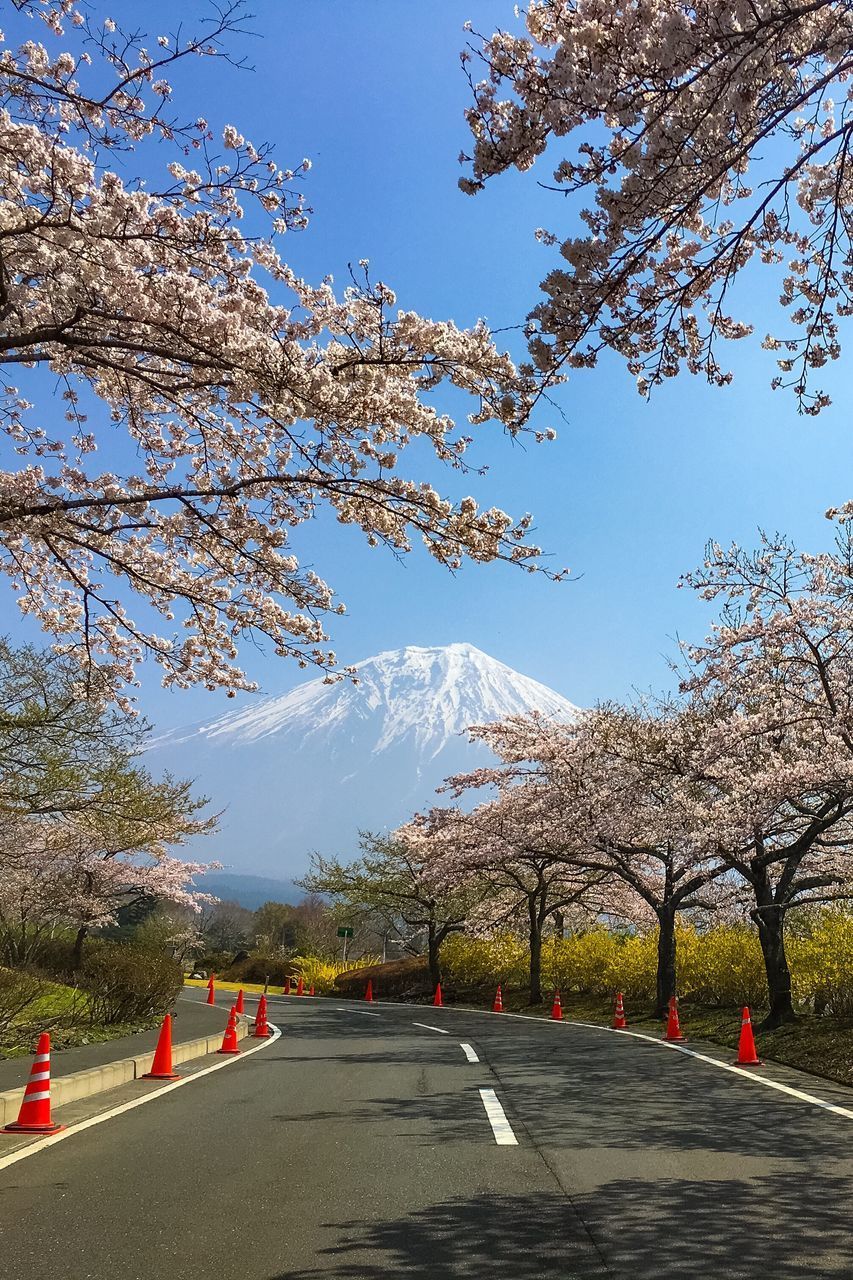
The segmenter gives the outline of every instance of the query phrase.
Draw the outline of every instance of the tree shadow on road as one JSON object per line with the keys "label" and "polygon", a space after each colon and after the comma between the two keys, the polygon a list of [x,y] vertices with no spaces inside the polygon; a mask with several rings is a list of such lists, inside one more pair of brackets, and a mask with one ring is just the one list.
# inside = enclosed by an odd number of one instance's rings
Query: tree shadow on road
{"label": "tree shadow on road", "polygon": [[404,1218],[368,1224],[356,1221],[325,1225],[338,1233],[336,1242],[320,1250],[315,1268],[283,1271],[269,1280],[396,1280],[397,1276],[413,1280],[494,1280],[497,1276],[512,1280],[599,1280],[610,1275],[568,1201],[557,1195],[543,1196],[510,1196],[455,1199],[422,1210]]}
{"label": "tree shadow on road", "polygon": [[462,1280],[601,1280],[608,1276],[631,1280],[843,1280],[853,1275],[853,1246],[848,1232],[839,1233],[845,1206],[848,1189],[825,1179],[819,1188],[786,1176],[743,1180],[687,1181],[614,1180],[591,1195],[572,1200],[556,1195],[479,1197],[446,1201],[404,1217],[375,1222],[325,1223],[334,1241],[319,1250],[314,1267],[276,1272],[269,1280]]}

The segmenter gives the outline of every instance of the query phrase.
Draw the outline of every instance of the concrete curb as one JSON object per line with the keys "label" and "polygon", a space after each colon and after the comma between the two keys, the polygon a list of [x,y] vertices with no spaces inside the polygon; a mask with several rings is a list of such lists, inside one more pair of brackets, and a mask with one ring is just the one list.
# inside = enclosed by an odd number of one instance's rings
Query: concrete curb
{"label": "concrete curb", "polygon": [[[70,1102],[98,1094],[140,1078],[151,1069],[155,1052],[151,1051],[142,1055],[117,1060],[101,1066],[56,1077],[51,1079],[51,1109],[56,1108]],[[174,1065],[214,1052],[220,1048],[222,1041],[222,1032],[174,1044],[172,1055]],[[0,1126],[16,1121],[25,1089],[23,1085],[0,1093]],[[239,1015],[237,1030],[238,1039],[245,1038],[249,1032],[249,1018]]]}

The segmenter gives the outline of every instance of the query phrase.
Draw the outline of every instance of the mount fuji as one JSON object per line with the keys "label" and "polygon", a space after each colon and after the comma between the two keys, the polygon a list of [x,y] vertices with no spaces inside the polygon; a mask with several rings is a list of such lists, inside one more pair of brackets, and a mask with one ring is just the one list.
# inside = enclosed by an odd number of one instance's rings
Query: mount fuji
{"label": "mount fuji", "polygon": [[199,857],[217,857],[235,871],[292,876],[302,874],[312,850],[348,859],[358,852],[358,830],[390,830],[418,810],[437,802],[434,789],[450,774],[478,767],[493,758],[486,747],[467,742],[466,727],[534,710],[556,719],[572,718],[578,709],[551,689],[519,673],[471,645],[460,643],[431,648],[411,646],[377,655],[355,665],[356,679],[327,684],[319,677],[281,696],[268,697],[206,724],[172,732],[151,742],[151,766],[196,778],[198,790],[210,796],[214,809],[224,809],[219,834],[197,850]]}

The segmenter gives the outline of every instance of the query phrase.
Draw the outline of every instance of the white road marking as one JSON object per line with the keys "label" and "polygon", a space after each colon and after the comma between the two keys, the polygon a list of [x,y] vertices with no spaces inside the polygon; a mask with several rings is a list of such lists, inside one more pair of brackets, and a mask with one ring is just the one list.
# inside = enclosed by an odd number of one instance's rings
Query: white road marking
{"label": "white road marking", "polygon": [[273,1034],[271,1038],[262,1040],[256,1045],[241,1051],[239,1056],[229,1056],[210,1066],[90,1118],[70,1125],[61,1132],[48,1136],[19,1150],[0,1158],[0,1170],[10,1166],[58,1142],[136,1108],[214,1072],[236,1063],[275,1042],[281,1035],[281,1029],[269,1023]]}
{"label": "white road marking", "polygon": [[494,1090],[489,1088],[481,1088],[479,1092],[488,1118],[492,1128],[496,1145],[518,1145],[516,1137]]}
{"label": "white road marking", "polygon": [[[573,1026],[578,1026],[623,1038],[633,1037],[657,1046],[686,1055],[733,1074],[740,1080],[750,1082],[782,1093],[853,1121],[853,1110],[827,1101],[762,1075],[752,1073],[748,1070],[684,1047],[676,1043],[642,1033],[616,1029],[598,1024],[566,1019],[559,1022],[533,1016],[507,1012],[496,1016],[492,1011],[456,1007],[452,1012],[474,1016],[523,1020],[555,1028]],[[390,1002],[383,1002],[387,1007],[391,1007]]]}
{"label": "white road marking", "polygon": [[424,1024],[417,1022],[413,1022],[412,1025],[423,1029],[426,1029],[437,1032],[441,1034],[451,1034],[446,1029],[433,1026],[428,1024]]}
{"label": "white road marking", "polygon": [[370,1016],[378,1018],[382,1016],[379,1014],[359,1009],[345,1008],[337,1008],[336,1012],[353,1013],[363,1016]]}
{"label": "white road marking", "polygon": [[460,1043],[460,1046],[464,1052],[469,1063],[475,1063],[479,1062],[478,1056],[471,1045],[467,1043]]}

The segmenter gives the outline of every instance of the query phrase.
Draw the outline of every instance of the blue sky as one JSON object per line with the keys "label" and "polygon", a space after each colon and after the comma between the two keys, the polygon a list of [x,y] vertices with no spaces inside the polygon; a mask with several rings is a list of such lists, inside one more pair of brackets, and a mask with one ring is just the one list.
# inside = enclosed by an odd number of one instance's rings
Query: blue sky
{"label": "blue sky", "polygon": [[[560,585],[503,567],[468,567],[455,579],[417,552],[403,564],[361,542],[358,533],[322,519],[301,532],[296,547],[340,593],[350,613],[332,622],[334,647],[342,661],[356,661],[383,649],[466,640],[582,704],[670,682],[666,661],[677,636],[700,639],[707,620],[706,608],[676,585],[680,573],[700,562],[707,538],[751,544],[757,527],[782,530],[814,549],[832,536],[822,511],[852,496],[849,379],[839,364],[824,380],[835,402],[817,421],[798,416],[792,398],[769,390],[773,359],[750,339],[730,349],[736,382],[722,392],[686,375],[644,402],[623,366],[613,359],[575,377],[557,393],[566,422],[546,414],[560,432],[557,443],[520,449],[491,431],[473,456],[491,469],[474,493],[513,512],[534,511],[539,540],[578,580]],[[468,144],[463,113],[470,94],[458,63],[466,17],[482,30],[513,21],[510,3],[403,4],[398,0],[345,4],[338,0],[259,0],[251,26],[260,36],[236,41],[231,48],[255,64],[253,73],[199,60],[174,77],[176,100],[186,115],[204,114],[217,126],[230,121],[255,142],[270,140],[284,165],[312,158],[305,194],[315,211],[308,231],[287,238],[284,256],[312,280],[331,272],[343,284],[348,263],[369,257],[373,274],[394,286],[402,306],[467,324],[483,314],[495,328],[518,324],[537,299],[537,286],[556,252],[535,244],[533,230],[543,224],[565,232],[571,212],[562,198],[537,189],[536,178],[548,179],[548,161],[528,176],[508,175],[474,200],[457,192],[458,152]],[[161,728],[216,716],[233,705],[217,694],[163,692],[156,668],[145,670],[140,705]],[[268,692],[282,692],[306,676],[294,666],[247,651],[245,664]],[[776,282],[758,272],[747,284],[762,317],[772,314]],[[175,5],[145,5],[150,31],[171,29]],[[121,21],[139,8],[116,2],[112,14]],[[13,634],[22,633],[5,604]]]}

